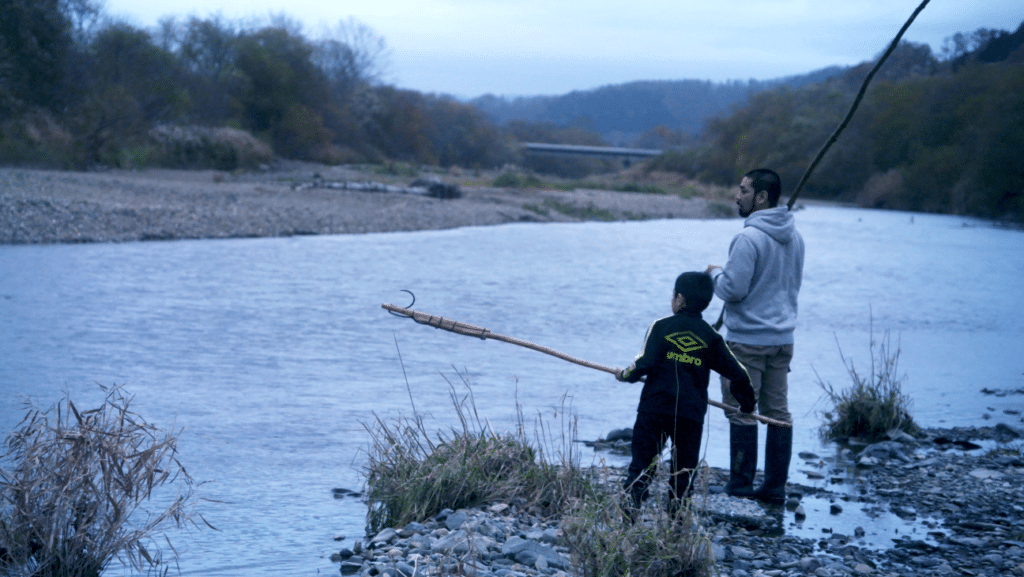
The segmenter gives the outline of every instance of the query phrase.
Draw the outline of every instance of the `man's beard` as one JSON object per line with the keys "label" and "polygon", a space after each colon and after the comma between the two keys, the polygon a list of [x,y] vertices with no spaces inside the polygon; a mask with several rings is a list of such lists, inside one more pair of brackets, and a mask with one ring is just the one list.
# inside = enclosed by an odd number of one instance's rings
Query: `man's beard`
{"label": "man's beard", "polygon": [[751,202],[749,207],[745,208],[741,201],[737,203],[738,213],[740,217],[745,218],[752,214],[753,210],[753,203]]}

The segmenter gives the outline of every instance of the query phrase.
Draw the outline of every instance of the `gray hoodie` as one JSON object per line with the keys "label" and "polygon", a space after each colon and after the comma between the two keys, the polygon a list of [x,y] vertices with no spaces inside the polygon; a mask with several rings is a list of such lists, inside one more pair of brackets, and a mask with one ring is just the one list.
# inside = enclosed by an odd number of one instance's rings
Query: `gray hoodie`
{"label": "gray hoodie", "polygon": [[711,271],[716,295],[725,302],[725,326],[728,331],[725,340],[751,345],[768,346],[792,344],[797,315],[797,297],[801,285],[804,254],[804,241],[796,229],[793,214],[784,206],[756,211],[746,218],[742,231],[734,237],[730,245],[728,261],[724,268]]}

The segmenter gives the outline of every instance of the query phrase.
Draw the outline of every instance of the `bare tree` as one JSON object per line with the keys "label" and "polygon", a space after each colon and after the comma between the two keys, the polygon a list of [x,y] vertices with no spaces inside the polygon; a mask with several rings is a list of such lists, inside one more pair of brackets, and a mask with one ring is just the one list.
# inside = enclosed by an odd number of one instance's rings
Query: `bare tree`
{"label": "bare tree", "polygon": [[346,20],[341,20],[334,26],[325,30],[320,40],[315,43],[314,62],[326,74],[333,84],[340,86],[363,83],[372,85],[381,83],[388,74],[390,67],[390,51],[385,40],[364,23],[351,17]]}
{"label": "bare tree", "polygon": [[70,20],[75,41],[80,45],[85,45],[95,32],[100,21],[103,9],[103,0],[60,0],[60,11]]}
{"label": "bare tree", "polygon": [[980,28],[972,33],[965,33],[959,32],[945,39],[942,48],[942,55],[947,60],[954,60],[977,50],[990,42],[993,38],[997,37],[1000,31],[993,29]]}

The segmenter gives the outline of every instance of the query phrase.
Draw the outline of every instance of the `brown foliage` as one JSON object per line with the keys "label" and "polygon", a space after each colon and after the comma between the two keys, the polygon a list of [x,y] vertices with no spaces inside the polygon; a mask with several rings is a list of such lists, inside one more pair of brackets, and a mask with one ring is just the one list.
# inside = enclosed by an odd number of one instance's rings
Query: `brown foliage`
{"label": "brown foliage", "polygon": [[[31,407],[19,427],[7,440],[0,476],[0,572],[9,575],[48,577],[97,577],[115,557],[138,571],[149,569],[166,572],[159,546],[153,544],[153,537],[167,525],[181,527],[194,521],[195,485],[176,456],[177,431],[162,432],[129,409],[132,400],[118,386],[103,389],[108,393],[102,406],[80,412],[68,396],[47,411]],[[154,512],[147,507],[156,490],[167,484],[174,484],[179,492]]]}

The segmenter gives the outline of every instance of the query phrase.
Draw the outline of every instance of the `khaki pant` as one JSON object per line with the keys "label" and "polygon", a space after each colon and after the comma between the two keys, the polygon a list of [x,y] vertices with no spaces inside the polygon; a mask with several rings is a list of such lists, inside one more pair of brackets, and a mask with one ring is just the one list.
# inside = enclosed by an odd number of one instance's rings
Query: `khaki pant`
{"label": "khaki pant", "polygon": [[[728,342],[728,346],[736,358],[747,370],[757,401],[757,411],[760,415],[789,423],[793,423],[788,407],[788,375],[790,362],[793,356],[793,345],[759,346]],[[737,411],[726,413],[730,423],[737,425],[755,425],[759,422]],[[722,398],[724,403],[739,408],[739,404],[730,391],[730,381],[722,376]]]}

